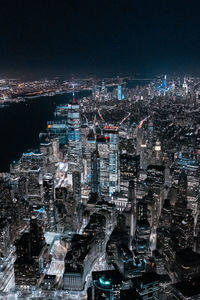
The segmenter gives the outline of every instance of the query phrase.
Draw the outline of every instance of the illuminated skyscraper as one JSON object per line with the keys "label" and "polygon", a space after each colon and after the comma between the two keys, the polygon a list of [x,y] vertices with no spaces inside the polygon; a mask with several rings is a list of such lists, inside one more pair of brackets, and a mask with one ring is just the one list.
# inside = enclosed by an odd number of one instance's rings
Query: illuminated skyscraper
{"label": "illuminated skyscraper", "polygon": [[10,226],[6,218],[0,218],[0,292],[8,292],[10,289],[15,287],[15,282],[14,269],[13,265],[16,259],[16,255],[15,252],[16,248],[12,245],[10,243]]}
{"label": "illuminated skyscraper", "polygon": [[155,144],[154,151],[154,156],[156,157],[152,158],[156,160],[154,162],[153,160],[153,164],[155,162],[156,165],[161,165],[162,163],[162,157],[161,144],[159,140],[157,140]]}
{"label": "illuminated skyscraper", "polygon": [[[59,144],[61,145],[65,145],[67,142],[67,127],[68,129],[66,118],[68,110],[67,107],[68,109],[67,105],[63,107],[59,107],[57,108],[61,110],[66,112],[62,116],[62,118],[54,121],[48,121],[47,124],[47,130],[48,136],[54,136],[54,135],[58,137],[59,139]],[[42,137],[43,133],[42,134],[41,132],[40,137]],[[64,119],[64,120],[62,119],[63,117]]]}
{"label": "illuminated skyscraper", "polygon": [[[97,168],[95,172],[95,177],[92,178],[96,181],[95,185],[95,190],[97,189],[97,185],[96,185],[99,180],[99,183],[100,183],[99,188],[102,195],[105,196],[109,194],[109,145],[108,138],[107,138],[104,136],[97,136],[96,142],[97,144],[97,150],[98,152],[95,157],[93,157],[95,165],[92,166]],[[99,173],[98,171],[98,163],[99,164]],[[99,156],[99,163],[98,160],[98,154]],[[99,177],[99,179],[95,180]]]}
{"label": "illuminated skyscraper", "polygon": [[95,151],[96,147],[96,142],[94,132],[91,128],[87,137],[86,144],[86,149],[85,153],[87,165],[87,181],[90,182],[91,182],[92,176],[92,153]]}
{"label": "illuminated skyscraper", "polygon": [[104,135],[98,135],[96,139],[97,149],[93,152],[92,157],[92,191],[95,192],[101,191],[102,196],[111,196],[114,192],[118,192],[120,189],[120,177],[119,158],[119,154],[118,127],[108,126],[104,126]]}
{"label": "illuminated skyscraper", "polygon": [[135,233],[136,225],[136,189],[134,180],[131,180],[129,183],[129,195],[128,195],[130,203],[131,203],[130,220],[130,235],[131,239],[132,239]]}
{"label": "illuminated skyscraper", "polygon": [[167,84],[167,76],[165,74],[164,79],[164,85],[163,83],[164,86],[163,88],[164,92],[164,96],[166,94]]}
{"label": "illuminated skyscraper", "polygon": [[121,85],[118,85],[118,100],[122,100],[122,92]]}
{"label": "illuminated skyscraper", "polygon": [[92,153],[91,160],[91,189],[92,193],[96,193],[100,192],[100,181],[99,183],[100,177],[100,159],[99,154],[97,150],[96,150]]}
{"label": "illuminated skyscraper", "polygon": [[196,214],[198,209],[199,189],[199,174],[200,170],[199,163],[197,160],[182,158],[178,158],[175,162],[173,174],[173,182],[175,185],[179,184],[180,177],[179,177],[183,169],[184,169],[185,172],[187,176],[187,180],[184,182],[187,182],[187,187],[184,188],[187,192],[187,208],[192,209],[194,215],[195,214]]}
{"label": "illuminated skyscraper", "polygon": [[80,160],[82,152],[81,140],[80,129],[80,118],[79,105],[76,101],[73,93],[73,100],[72,102],[68,104],[68,116],[67,114],[68,122],[68,154],[69,162],[72,163],[78,164]]}
{"label": "illuminated skyscraper", "polygon": [[29,170],[28,175],[28,184],[27,186],[28,198],[31,204],[41,204],[42,202],[42,177],[41,179],[42,174],[41,173],[41,169],[37,167],[33,167],[33,168]]}
{"label": "illuminated skyscraper", "polygon": [[55,220],[54,201],[54,179],[52,174],[45,174],[43,177],[43,182],[44,198],[44,202],[47,219],[46,226],[46,231],[54,231],[55,229]]}
{"label": "illuminated skyscraper", "polygon": [[77,205],[80,204],[81,200],[81,176],[80,172],[76,171],[74,171],[73,174],[72,179],[73,177],[73,197],[76,202]]}
{"label": "illuminated skyscraper", "polygon": [[109,195],[111,195],[115,192],[118,192],[120,189],[120,177],[119,158],[119,140],[118,127],[109,126],[105,126],[104,129],[104,133],[106,138],[108,138],[109,142]]}

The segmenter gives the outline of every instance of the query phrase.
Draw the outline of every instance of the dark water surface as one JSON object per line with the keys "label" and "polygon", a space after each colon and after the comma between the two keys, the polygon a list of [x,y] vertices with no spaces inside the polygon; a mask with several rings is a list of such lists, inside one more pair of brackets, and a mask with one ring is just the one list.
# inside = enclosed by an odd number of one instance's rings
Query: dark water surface
{"label": "dark water surface", "polygon": [[[71,98],[71,94],[61,94],[63,95],[50,96],[45,96],[33,99],[29,99],[25,102],[11,104],[8,107],[0,108],[0,172],[4,172],[9,171],[9,167],[11,162],[20,158],[23,152],[29,149],[33,149],[38,148],[39,142],[39,134],[41,131],[46,129],[46,121],[54,119],[54,112],[57,105],[63,103],[67,103]],[[88,92],[79,92],[76,97],[79,98],[84,96],[88,94]]]}
{"label": "dark water surface", "polygon": [[[32,99],[28,99],[26,102],[14,103],[9,105],[8,107],[0,108],[0,172],[5,172],[9,171],[9,167],[11,162],[20,158],[23,152],[32,149],[37,149],[39,145],[39,133],[46,129],[46,121],[54,119],[54,112],[57,105],[64,103],[68,103],[72,96],[71,94],[64,94],[60,95],[50,96],[45,96]],[[148,81],[132,80],[127,83],[127,87],[130,88],[147,84]],[[77,99],[90,94],[92,92],[83,91],[76,94]]]}

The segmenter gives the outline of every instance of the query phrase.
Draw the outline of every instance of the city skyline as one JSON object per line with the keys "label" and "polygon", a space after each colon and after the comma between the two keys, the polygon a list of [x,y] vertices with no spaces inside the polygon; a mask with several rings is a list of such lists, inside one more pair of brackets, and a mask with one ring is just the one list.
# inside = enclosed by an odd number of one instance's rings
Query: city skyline
{"label": "city skyline", "polygon": [[[70,81],[50,80],[26,81],[10,79],[0,81],[0,113],[3,118],[1,128],[2,162],[12,158],[10,153],[18,153],[18,158],[10,164],[9,172],[0,172],[0,298],[7,300],[11,297],[25,300],[32,297],[36,299],[81,300],[102,300],[106,297],[110,300],[139,299],[165,300],[178,299],[196,299],[200,294],[200,216],[199,212],[200,186],[200,127],[199,122],[200,82],[198,77],[181,77],[165,75],[151,79],[136,80],[130,77],[107,78],[106,80],[91,78]],[[25,148],[28,142],[32,149]]]}
{"label": "city skyline", "polygon": [[193,300],[200,299],[200,28],[199,24],[200,6],[196,1],[181,1],[85,0],[29,0],[0,0],[0,227],[0,300],[47,300]]}

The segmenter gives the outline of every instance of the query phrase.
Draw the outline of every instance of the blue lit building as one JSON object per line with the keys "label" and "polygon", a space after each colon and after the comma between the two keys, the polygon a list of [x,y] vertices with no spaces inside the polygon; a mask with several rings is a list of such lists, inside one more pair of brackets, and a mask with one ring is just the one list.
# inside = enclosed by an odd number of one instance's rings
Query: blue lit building
{"label": "blue lit building", "polygon": [[68,112],[67,116],[68,128],[68,153],[69,161],[75,163],[79,163],[82,152],[81,140],[80,127],[80,118],[79,105],[75,100],[73,97],[73,102],[68,104]]}
{"label": "blue lit building", "polygon": [[100,191],[100,181],[99,183],[100,175],[100,159],[99,154],[97,150],[96,150],[92,153],[91,158],[91,178],[92,176],[91,185],[91,189],[92,193],[99,193]]}
{"label": "blue lit building", "polygon": [[167,85],[167,77],[165,74],[164,79],[157,88],[159,93],[163,93],[163,95],[166,95],[166,92],[170,91],[170,89]]}
{"label": "blue lit building", "polygon": [[118,95],[118,99],[119,101],[124,99],[124,95],[122,93],[122,86],[120,85],[118,85],[118,90],[117,91]]}
{"label": "blue lit building", "polygon": [[96,139],[96,152],[93,153],[92,160],[92,188],[93,192],[99,190],[102,196],[112,196],[113,192],[118,192],[120,189],[120,178],[119,171],[120,173],[119,164],[119,144],[118,127],[110,126],[104,126],[104,135],[98,135]]}
{"label": "blue lit building", "polygon": [[52,121],[47,123],[47,132],[52,135],[57,135],[59,138],[59,143],[60,145],[64,145],[67,144],[68,140],[68,135],[67,133],[68,129],[67,122],[63,120],[61,121]]}
{"label": "blue lit building", "polygon": [[67,114],[68,122],[68,137],[69,141],[80,141],[80,117],[79,108],[79,104],[75,103],[73,103],[68,105],[68,116]]}
{"label": "blue lit building", "polygon": [[119,154],[119,140],[118,127],[109,126],[105,126],[104,129],[104,133],[106,138],[108,138],[109,144],[109,168],[108,172],[109,176],[109,195],[111,196],[114,192],[118,192],[120,189],[120,182]]}
{"label": "blue lit building", "polygon": [[122,100],[122,94],[121,85],[118,85],[118,100]]}
{"label": "blue lit building", "polygon": [[119,271],[115,270],[108,270],[104,271],[92,272],[92,279],[93,283],[92,294],[92,299],[98,300],[103,299],[112,300],[116,299],[120,299],[120,290],[122,286],[122,281],[123,279]]}

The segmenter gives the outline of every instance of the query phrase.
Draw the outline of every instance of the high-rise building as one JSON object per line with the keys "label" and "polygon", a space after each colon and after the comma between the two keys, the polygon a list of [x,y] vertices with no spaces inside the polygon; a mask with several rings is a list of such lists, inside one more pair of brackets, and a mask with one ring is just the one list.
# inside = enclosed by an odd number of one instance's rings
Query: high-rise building
{"label": "high-rise building", "polygon": [[122,100],[122,92],[121,85],[118,85],[118,100]]}
{"label": "high-rise building", "polygon": [[108,271],[103,271],[93,272],[92,275],[93,286],[92,289],[92,297],[91,299],[97,300],[106,299],[111,300],[115,300],[120,299],[120,291],[122,286],[122,282],[123,278],[119,271],[113,270],[106,270]]}
{"label": "high-rise building", "polygon": [[160,287],[159,286],[160,276],[154,272],[149,272],[151,273],[145,273],[141,275],[143,276],[135,278],[134,286],[139,294],[142,300],[148,299],[157,300],[159,299],[159,291]]}
{"label": "high-rise building", "polygon": [[184,281],[176,282],[178,283],[173,284],[172,288],[172,292],[174,297],[174,299],[181,300],[195,300],[199,298],[200,296],[200,277],[194,277],[196,278],[186,280]]}
{"label": "high-rise building", "polygon": [[82,155],[81,137],[80,130],[80,119],[79,104],[73,98],[73,102],[68,104],[68,113],[67,117],[68,121],[68,160],[70,164],[73,163],[78,164]]}
{"label": "high-rise building", "polygon": [[132,155],[125,153],[124,153],[120,155],[120,192],[126,197],[128,197],[129,182],[130,180],[134,180],[138,177],[140,166],[140,156],[138,155]]}
{"label": "high-rise building", "polygon": [[55,231],[56,229],[55,211],[55,207],[54,202],[55,198],[54,183],[54,178],[52,174],[48,174],[48,173],[43,176],[43,182],[44,200],[45,210],[47,219],[46,222],[46,231]]}
{"label": "high-rise building", "polygon": [[194,215],[197,214],[198,205],[199,193],[199,178],[200,170],[199,163],[197,160],[185,158],[177,158],[174,164],[171,169],[172,169],[173,177],[173,183],[176,187],[178,185],[180,178],[180,173],[181,173],[183,169],[187,176],[187,187],[185,187],[185,191],[187,191],[187,207],[192,210]]}
{"label": "high-rise building", "polygon": [[80,172],[76,171],[74,171],[73,174],[73,196],[77,204],[77,205],[81,203],[81,176]]}
{"label": "high-rise building", "polygon": [[100,157],[97,149],[92,153],[91,158],[91,189],[92,193],[99,193],[100,191]]}
{"label": "high-rise building", "polygon": [[109,145],[108,138],[107,138],[104,136],[97,136],[96,140],[97,146],[97,150],[98,152],[94,158],[95,160],[96,158],[96,163],[95,163],[97,168],[95,172],[98,172],[98,154],[99,156],[99,179],[100,189],[99,189],[103,197],[109,195]]}
{"label": "high-rise building", "polygon": [[176,206],[181,206],[185,208],[187,207],[187,175],[184,169],[183,169],[179,175],[178,182],[178,188],[177,199]]}
{"label": "high-rise building", "polygon": [[28,174],[27,195],[30,202],[30,203],[35,204],[41,204],[42,202],[42,178],[41,169],[35,166],[29,170]]}
{"label": "high-rise building", "polygon": [[15,287],[15,283],[14,268],[13,266],[16,259],[16,252],[15,254],[16,249],[12,244],[11,246],[10,237],[10,226],[6,218],[0,218],[0,292],[9,292],[10,290],[11,289]]}
{"label": "high-rise building", "polygon": [[48,259],[47,247],[45,241],[43,231],[41,226],[39,226],[36,218],[32,217],[30,221],[30,231],[24,233],[16,243],[17,255],[17,259],[14,265],[15,273],[16,284],[20,287],[28,287],[37,285],[41,277],[45,267],[45,265]]}
{"label": "high-rise building", "polygon": [[86,144],[86,148],[85,153],[87,168],[87,182],[90,183],[91,183],[92,177],[92,154],[96,149],[96,141],[93,129],[90,129],[88,135],[87,134]]}
{"label": "high-rise building", "polygon": [[119,151],[119,140],[118,127],[110,126],[105,126],[104,128],[104,132],[105,138],[108,138],[109,144],[109,193],[110,197],[114,192],[116,192],[120,191],[120,170]]}
{"label": "high-rise building", "polygon": [[[40,133],[39,137],[42,139],[47,136],[49,137],[53,137],[54,136],[58,137],[59,141],[59,145],[62,146],[66,145],[68,141],[68,127],[67,122],[66,120],[67,112],[63,117],[64,119],[53,121],[48,121],[47,124],[47,134],[45,133]],[[65,108],[66,112],[67,110],[67,105]]]}
{"label": "high-rise building", "polygon": [[157,140],[154,147],[152,155],[152,164],[158,165],[162,165],[162,159],[163,159],[162,155],[161,144],[159,140]]}
{"label": "high-rise building", "polygon": [[164,174],[165,168],[164,166],[154,165],[149,165],[147,169],[147,177],[146,182],[149,189],[153,194],[154,198],[154,202],[152,206],[151,213],[151,219],[150,223],[151,229],[151,249],[155,251],[156,245],[156,231],[164,200]]}

